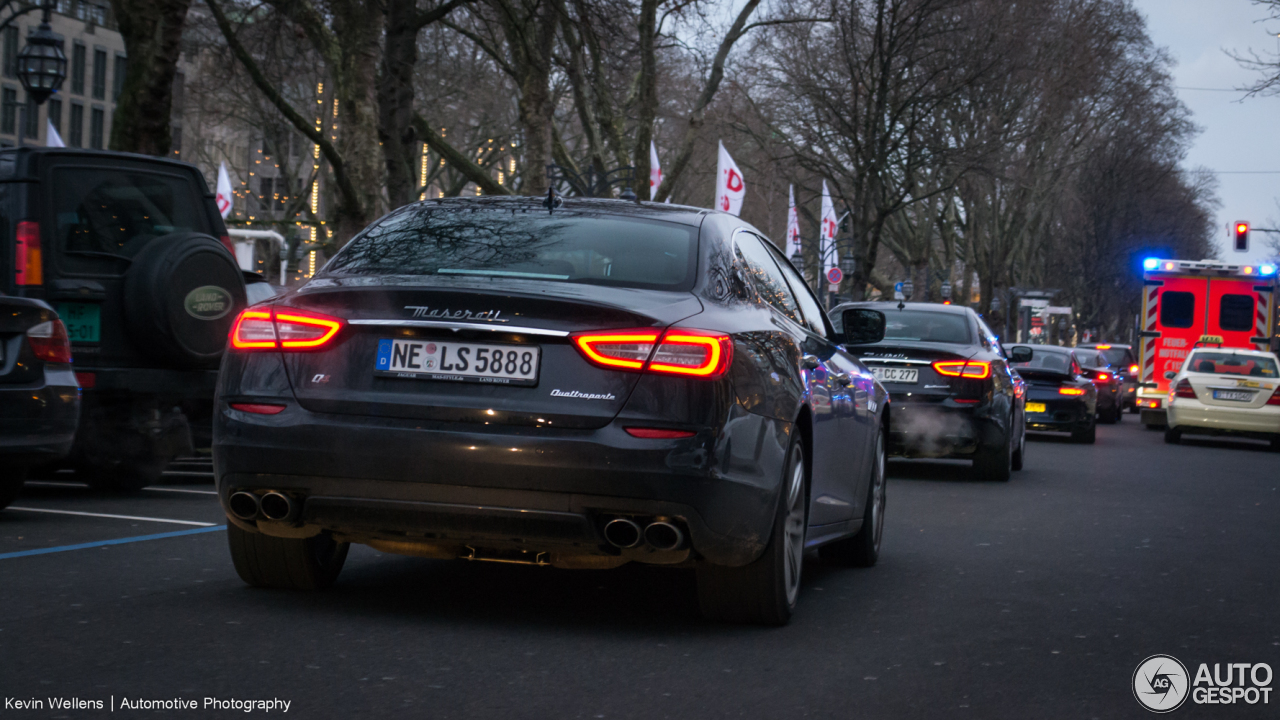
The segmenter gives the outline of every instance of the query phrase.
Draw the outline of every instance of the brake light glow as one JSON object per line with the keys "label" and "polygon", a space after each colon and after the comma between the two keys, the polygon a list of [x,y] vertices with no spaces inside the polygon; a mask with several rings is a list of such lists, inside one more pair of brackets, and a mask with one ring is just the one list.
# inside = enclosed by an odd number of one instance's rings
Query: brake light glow
{"label": "brake light glow", "polygon": [[1095,346],[1096,349],[1100,350],[1111,349],[1112,347],[1111,345],[1107,344],[1100,344]]}
{"label": "brake light glow", "polygon": [[1188,379],[1184,378],[1177,385],[1174,392],[1174,396],[1180,398],[1189,398],[1193,399],[1197,397],[1195,392],[1191,384]]}
{"label": "brake light glow", "polygon": [[43,284],[43,268],[39,224],[33,221],[20,221],[17,226],[16,235],[15,262],[15,284],[23,286],[38,286]]}
{"label": "brake light glow", "polygon": [[1158,399],[1149,399],[1145,400],[1139,400],[1137,404],[1140,407],[1146,407],[1154,409],[1159,409],[1161,406],[1161,401]]}
{"label": "brake light glow", "polygon": [[648,439],[677,439],[691,437],[695,435],[693,431],[658,428],[626,427],[625,431],[630,435],[637,438]]}
{"label": "brake light glow", "polygon": [[1086,390],[1081,388],[1067,387],[1060,387],[1058,391],[1060,395],[1069,396],[1081,396],[1086,394]]}
{"label": "brake light glow", "polygon": [[577,333],[570,337],[585,358],[596,365],[612,369],[640,371],[707,378],[719,377],[727,370],[732,358],[732,342],[728,334],[685,328],[671,328],[664,333],[654,328],[636,328],[632,329]]}
{"label": "brake light glow", "polygon": [[254,414],[271,415],[278,414],[286,409],[286,405],[278,404],[254,403],[230,403],[230,408],[240,411]]}
{"label": "brake light glow", "polygon": [[1109,381],[1111,376],[1107,373],[1101,372],[1097,374],[1097,379],[1104,382]]}
{"label": "brake light glow", "polygon": [[951,377],[961,377],[967,379],[987,379],[991,373],[991,366],[989,362],[970,360],[955,360],[953,361],[935,361],[932,365],[933,369],[940,375]]}
{"label": "brake light glow", "polygon": [[1139,366],[1136,364],[1129,366],[1129,374],[1136,375],[1139,371]]}
{"label": "brake light glow", "polygon": [[240,350],[271,350],[275,349],[298,351],[322,349],[336,337],[344,324],[341,319],[323,314],[289,308],[248,308],[241,312],[233,325],[230,335],[231,347]]}
{"label": "brake light glow", "polygon": [[60,320],[55,319],[37,324],[26,331],[28,342],[37,358],[50,363],[72,363],[71,349],[65,327]]}
{"label": "brake light glow", "polygon": [[1277,387],[1267,401],[1265,404],[1275,406],[1280,404],[1280,386]]}

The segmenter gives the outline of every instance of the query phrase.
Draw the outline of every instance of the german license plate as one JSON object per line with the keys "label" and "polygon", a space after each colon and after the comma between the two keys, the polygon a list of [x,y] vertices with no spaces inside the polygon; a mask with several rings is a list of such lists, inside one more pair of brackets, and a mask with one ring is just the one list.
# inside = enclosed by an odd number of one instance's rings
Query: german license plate
{"label": "german license plate", "polygon": [[70,343],[95,343],[100,341],[100,305],[91,303],[58,303],[55,308],[66,329]]}
{"label": "german license plate", "polygon": [[1250,391],[1213,390],[1213,398],[1216,400],[1222,400],[1240,402],[1248,402],[1253,401],[1254,393]]}
{"label": "german license plate", "polygon": [[1046,403],[1035,403],[1029,402],[1025,404],[1025,411],[1029,413],[1043,413],[1047,411]]}
{"label": "german license plate", "polygon": [[883,383],[886,382],[904,384],[913,384],[918,383],[918,369],[912,368],[900,368],[872,367],[871,370],[876,379]]}
{"label": "german license plate", "polygon": [[378,344],[375,371],[381,374],[424,379],[529,386],[537,385],[540,356],[540,347],[525,345],[503,345],[425,340],[381,339]]}

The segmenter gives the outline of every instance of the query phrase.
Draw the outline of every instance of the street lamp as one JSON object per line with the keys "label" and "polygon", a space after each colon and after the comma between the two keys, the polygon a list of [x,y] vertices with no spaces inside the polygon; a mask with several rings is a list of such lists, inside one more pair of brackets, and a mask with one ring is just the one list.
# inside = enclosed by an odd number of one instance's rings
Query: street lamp
{"label": "street lamp", "polygon": [[798,250],[789,258],[791,263],[799,274],[803,277],[805,272],[803,255]]}
{"label": "street lamp", "polygon": [[66,76],[67,59],[58,42],[49,23],[52,4],[46,1],[42,7],[42,21],[35,32],[29,35],[27,45],[17,54],[17,70],[18,76],[28,95],[38,105],[43,104],[51,94],[57,92]]}

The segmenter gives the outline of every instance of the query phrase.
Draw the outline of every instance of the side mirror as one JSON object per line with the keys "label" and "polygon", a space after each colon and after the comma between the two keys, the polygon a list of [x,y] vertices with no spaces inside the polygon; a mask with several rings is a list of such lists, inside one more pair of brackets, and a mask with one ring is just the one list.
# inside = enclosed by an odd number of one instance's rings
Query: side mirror
{"label": "side mirror", "polygon": [[1033,357],[1033,352],[1031,348],[1024,346],[1013,347],[1009,355],[1010,361],[1014,363],[1027,363],[1031,361]]}
{"label": "side mirror", "polygon": [[843,311],[841,315],[844,343],[850,345],[874,344],[884,339],[886,325],[886,318],[883,312],[865,308],[851,308]]}
{"label": "side mirror", "polygon": [[1177,373],[1173,371],[1166,371],[1164,374],[1165,379],[1174,379],[1177,375]]}

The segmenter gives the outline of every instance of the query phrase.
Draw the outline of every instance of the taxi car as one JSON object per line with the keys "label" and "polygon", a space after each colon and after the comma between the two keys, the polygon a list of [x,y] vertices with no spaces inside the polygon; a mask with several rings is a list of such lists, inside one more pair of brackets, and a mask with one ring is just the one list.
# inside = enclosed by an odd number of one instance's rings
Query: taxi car
{"label": "taxi car", "polygon": [[1193,349],[1178,372],[1166,372],[1171,388],[1167,405],[1168,426],[1165,433],[1166,442],[1177,445],[1184,434],[1230,435],[1269,440],[1273,450],[1280,450],[1280,361],[1274,353],[1240,348],[1198,347]]}

